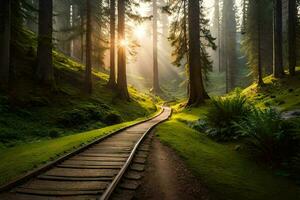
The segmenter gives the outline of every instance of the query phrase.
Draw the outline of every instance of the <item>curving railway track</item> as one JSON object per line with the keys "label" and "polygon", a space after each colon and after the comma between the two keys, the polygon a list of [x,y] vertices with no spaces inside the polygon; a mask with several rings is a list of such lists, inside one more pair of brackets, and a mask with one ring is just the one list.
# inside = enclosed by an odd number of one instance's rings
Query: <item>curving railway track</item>
{"label": "curving railway track", "polygon": [[28,174],[21,178],[1,188],[0,199],[11,200],[57,200],[59,199],[66,200],[70,199],[75,200],[81,200],[94,199],[105,200],[109,199],[132,162],[134,158],[138,160],[140,155],[136,154],[138,148],[148,133],[158,124],[168,119],[171,113],[171,109],[167,107],[163,107],[162,112],[153,118],[123,129],[115,133],[109,135],[83,147],[37,170]]}

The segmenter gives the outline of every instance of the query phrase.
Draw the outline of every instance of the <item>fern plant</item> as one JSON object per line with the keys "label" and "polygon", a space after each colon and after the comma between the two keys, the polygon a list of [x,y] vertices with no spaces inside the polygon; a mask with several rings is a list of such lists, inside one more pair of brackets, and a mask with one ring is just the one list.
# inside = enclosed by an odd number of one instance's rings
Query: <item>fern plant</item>
{"label": "fern plant", "polygon": [[208,135],[213,137],[218,140],[224,141],[232,139],[235,139],[239,137],[239,135],[235,129],[234,124],[239,122],[242,120],[251,112],[252,108],[247,102],[246,97],[237,93],[232,96],[225,98],[217,98],[212,100],[212,106],[206,116],[206,119],[208,127]]}
{"label": "fern plant", "polygon": [[280,113],[273,109],[269,108],[264,110],[258,109],[253,109],[250,115],[247,116],[243,122],[239,123],[234,123],[234,125],[237,129],[237,132],[241,135],[248,136],[248,144],[251,148],[257,152],[259,157],[272,164],[278,163],[285,159],[289,158],[295,151],[295,148],[299,142],[298,138],[296,136],[294,129],[284,121],[281,118]]}

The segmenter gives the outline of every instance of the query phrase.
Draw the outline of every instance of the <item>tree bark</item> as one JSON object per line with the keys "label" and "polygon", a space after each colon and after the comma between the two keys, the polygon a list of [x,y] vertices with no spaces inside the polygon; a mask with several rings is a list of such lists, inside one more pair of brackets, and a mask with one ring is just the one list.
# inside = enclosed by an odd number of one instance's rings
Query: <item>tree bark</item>
{"label": "tree bark", "polygon": [[42,82],[43,84],[51,86],[54,84],[54,80],[52,54],[52,35],[53,29],[52,24],[53,8],[53,4],[52,0],[39,0],[39,26],[38,36],[37,59],[37,76],[38,80]]}
{"label": "tree bark", "polygon": [[157,25],[158,16],[157,0],[153,0],[153,85],[152,92],[155,94],[157,94],[161,92],[159,84],[159,80],[158,63],[158,42]]}
{"label": "tree bark", "polygon": [[119,40],[118,49],[118,69],[117,86],[119,94],[121,98],[129,100],[129,95],[127,86],[126,67],[126,51],[125,24],[125,0],[118,0],[118,42]]}
{"label": "tree bark", "polygon": [[297,11],[296,0],[289,0],[288,3],[289,14],[288,19],[288,56],[289,64],[288,62],[289,68],[289,72],[291,76],[295,75],[296,59],[297,56],[296,51],[297,46],[296,43],[296,36],[297,18]]}
{"label": "tree bark", "polygon": [[273,29],[274,27],[273,34],[274,34],[273,39],[274,46],[273,49],[273,74],[275,78],[279,78],[283,76],[284,72],[283,68],[282,49],[282,0],[275,0],[273,1],[274,7],[274,16]]}
{"label": "tree bark", "polygon": [[261,4],[259,2],[261,1],[259,0],[256,1],[257,9],[257,28],[257,53],[258,65],[257,63],[258,70],[257,68],[258,74],[258,85],[261,86],[264,84],[263,79],[262,69],[261,54],[261,28],[260,9]]}
{"label": "tree bark", "polygon": [[86,41],[86,62],[85,81],[85,91],[89,94],[93,93],[92,92],[92,62],[91,58],[92,50],[92,30],[91,7],[91,0],[86,0]]}
{"label": "tree bark", "polygon": [[115,60],[115,37],[116,19],[116,1],[114,0],[110,0],[110,75],[108,85],[110,88],[114,88],[116,87],[116,83]]}
{"label": "tree bark", "polygon": [[202,103],[204,103],[205,99],[205,93],[203,82],[202,72],[202,68],[200,60],[200,8],[199,1],[189,0],[188,3],[188,18],[189,40],[189,97],[188,101],[187,106],[196,106]]}
{"label": "tree bark", "polygon": [[11,1],[9,0],[1,0],[0,5],[0,45],[0,85],[7,85],[8,81],[9,81],[10,59],[10,45],[11,25]]}
{"label": "tree bark", "polygon": [[81,28],[80,32],[81,30],[80,35],[80,49],[81,47],[80,58],[81,62],[84,63],[84,49],[85,51],[84,47],[85,49],[84,44],[84,34],[85,30],[84,23],[84,13],[83,9],[80,9],[80,30]]}

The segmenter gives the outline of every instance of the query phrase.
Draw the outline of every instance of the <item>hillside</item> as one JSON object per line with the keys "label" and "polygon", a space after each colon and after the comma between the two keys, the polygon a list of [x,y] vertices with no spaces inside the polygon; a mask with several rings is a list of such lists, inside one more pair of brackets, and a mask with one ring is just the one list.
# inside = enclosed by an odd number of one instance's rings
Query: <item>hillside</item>
{"label": "hillside", "polygon": [[298,67],[296,76],[292,77],[285,77],[281,79],[276,79],[272,76],[269,76],[263,79],[265,84],[263,87],[257,87],[257,84],[253,84],[248,87],[242,91],[242,94],[246,95],[249,100],[255,104],[260,107],[265,107],[270,106],[278,108],[281,111],[295,110],[300,108],[300,67]]}
{"label": "hillside", "polygon": [[116,93],[106,87],[108,76],[100,72],[93,72],[93,78],[94,90],[91,96],[85,95],[83,90],[84,72],[84,67],[81,63],[76,62],[54,50],[55,80],[56,80],[55,87],[51,92],[48,88],[43,88],[34,79],[36,39],[31,32],[24,30],[20,38],[21,43],[14,44],[14,51],[17,58],[14,67],[16,74],[9,90],[2,90],[0,93],[0,146],[6,147],[43,138],[54,138],[79,132],[103,127],[119,123],[133,120],[140,117],[144,117],[156,111],[156,107],[149,95],[140,93],[135,89],[131,87],[129,89],[131,97],[131,102],[126,102],[119,100]]}

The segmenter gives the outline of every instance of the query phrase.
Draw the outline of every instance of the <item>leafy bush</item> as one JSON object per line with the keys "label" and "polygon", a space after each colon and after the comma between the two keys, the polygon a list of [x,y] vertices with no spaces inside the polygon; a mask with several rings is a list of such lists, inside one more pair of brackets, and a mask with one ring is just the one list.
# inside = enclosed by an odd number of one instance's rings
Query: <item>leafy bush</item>
{"label": "leafy bush", "polygon": [[296,130],[294,125],[287,121],[282,120],[280,113],[273,109],[259,110],[261,109],[253,109],[251,113],[246,117],[244,121],[239,123],[235,123],[235,127],[239,130],[237,132],[242,135],[248,136],[248,144],[251,148],[257,152],[259,157],[272,164],[275,164],[289,158],[296,152],[296,148],[299,144],[299,138],[295,130]]}
{"label": "leafy bush", "polygon": [[109,125],[118,124],[116,123],[121,123],[122,121],[121,116],[119,114],[111,112],[112,113],[108,113],[104,118],[104,122]]}
{"label": "leafy bush", "polygon": [[[209,110],[207,116],[206,114],[207,130],[208,135],[218,140],[224,141],[234,139],[240,136],[239,135],[235,128],[234,124],[242,120],[250,113],[252,108],[247,102],[246,96],[242,96],[238,93],[230,97],[224,98],[217,98],[212,100],[212,106]],[[203,125],[200,126],[203,127]]]}

